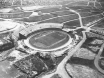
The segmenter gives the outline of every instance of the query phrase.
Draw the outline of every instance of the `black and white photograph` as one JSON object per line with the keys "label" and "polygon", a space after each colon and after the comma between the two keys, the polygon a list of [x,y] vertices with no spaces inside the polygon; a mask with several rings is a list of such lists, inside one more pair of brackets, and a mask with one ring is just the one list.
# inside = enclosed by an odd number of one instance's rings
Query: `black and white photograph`
{"label": "black and white photograph", "polygon": [[104,0],[0,0],[0,78],[104,78]]}

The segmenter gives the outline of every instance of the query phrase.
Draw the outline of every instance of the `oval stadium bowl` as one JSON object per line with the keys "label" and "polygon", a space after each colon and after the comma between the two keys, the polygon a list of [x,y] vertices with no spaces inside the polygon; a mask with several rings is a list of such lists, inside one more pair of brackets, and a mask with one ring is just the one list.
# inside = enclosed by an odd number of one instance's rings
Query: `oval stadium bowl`
{"label": "oval stadium bowl", "polygon": [[74,45],[70,44],[72,43],[73,38],[71,38],[71,36],[69,34],[62,30],[57,28],[44,28],[46,29],[41,29],[34,32],[33,31],[33,35],[32,33],[28,38],[24,40],[24,44],[28,47],[34,51],[31,51],[27,52],[33,54],[39,51],[40,53],[45,54],[51,54],[57,56],[55,57],[60,56],[63,54]]}
{"label": "oval stadium bowl", "polygon": [[56,49],[56,50],[61,48],[63,45],[67,44],[70,40],[70,36],[66,33],[63,31],[56,29],[45,29],[40,31],[36,33],[35,33],[28,38],[27,40],[29,44],[30,46],[31,44],[31,48],[32,46],[35,50],[36,49],[44,51],[51,51]]}

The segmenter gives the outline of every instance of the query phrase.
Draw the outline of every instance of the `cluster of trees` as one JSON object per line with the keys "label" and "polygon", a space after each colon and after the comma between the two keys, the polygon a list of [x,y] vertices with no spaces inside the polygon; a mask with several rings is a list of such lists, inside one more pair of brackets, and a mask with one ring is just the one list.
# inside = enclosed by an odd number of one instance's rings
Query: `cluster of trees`
{"label": "cluster of trees", "polygon": [[0,0],[0,8],[4,8],[8,6],[9,6],[10,3],[8,2],[3,1],[5,0]]}

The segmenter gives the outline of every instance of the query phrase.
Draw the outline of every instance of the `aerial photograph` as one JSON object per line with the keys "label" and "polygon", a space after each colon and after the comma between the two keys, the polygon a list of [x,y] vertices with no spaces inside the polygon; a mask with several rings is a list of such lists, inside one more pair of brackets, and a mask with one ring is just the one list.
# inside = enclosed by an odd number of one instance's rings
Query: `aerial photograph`
{"label": "aerial photograph", "polygon": [[104,78],[104,0],[0,0],[0,78]]}

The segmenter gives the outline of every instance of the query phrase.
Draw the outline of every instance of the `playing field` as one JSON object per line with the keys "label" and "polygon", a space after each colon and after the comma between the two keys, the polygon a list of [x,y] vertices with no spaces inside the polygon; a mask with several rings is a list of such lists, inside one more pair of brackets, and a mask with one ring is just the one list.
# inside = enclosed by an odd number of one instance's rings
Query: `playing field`
{"label": "playing field", "polygon": [[30,45],[36,48],[41,49],[52,49],[57,48],[63,45],[68,42],[69,38],[69,37],[66,33],[62,31],[51,30],[47,30],[45,31],[41,31],[37,33],[36,33],[31,37],[30,37],[29,41]]}

